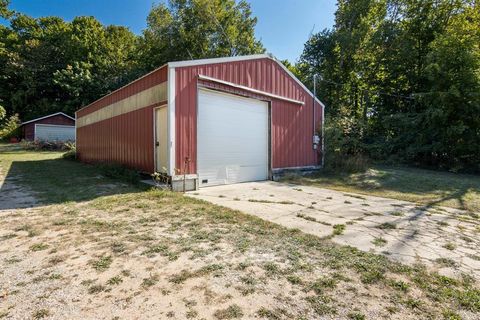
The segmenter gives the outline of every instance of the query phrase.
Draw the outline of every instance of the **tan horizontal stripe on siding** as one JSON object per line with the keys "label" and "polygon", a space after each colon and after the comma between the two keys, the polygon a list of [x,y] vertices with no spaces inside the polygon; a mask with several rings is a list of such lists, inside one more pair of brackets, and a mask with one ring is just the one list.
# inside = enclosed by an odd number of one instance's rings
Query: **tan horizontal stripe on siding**
{"label": "tan horizontal stripe on siding", "polygon": [[101,109],[81,117],[77,118],[76,125],[78,128],[98,122],[120,115],[146,107],[167,100],[167,81],[160,84],[140,92],[136,94],[115,103],[109,105]]}

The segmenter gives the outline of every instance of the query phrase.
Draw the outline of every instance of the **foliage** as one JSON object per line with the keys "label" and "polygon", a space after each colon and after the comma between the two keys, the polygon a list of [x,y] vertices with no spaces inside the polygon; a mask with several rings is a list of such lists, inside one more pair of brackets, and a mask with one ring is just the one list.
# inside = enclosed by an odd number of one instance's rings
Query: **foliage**
{"label": "foliage", "polygon": [[330,171],[353,172],[363,171],[367,168],[368,164],[367,158],[362,154],[365,147],[363,142],[360,138],[364,129],[362,122],[358,122],[352,117],[336,118],[330,117],[326,119],[325,126],[326,124],[325,131],[326,151],[325,158],[326,169]]}
{"label": "foliage", "polygon": [[70,151],[75,150],[75,144],[71,142],[53,141],[44,141],[39,139],[32,141],[23,140],[19,143],[21,147],[26,150],[39,151]]}
{"label": "foliage", "polygon": [[0,122],[3,121],[3,120],[6,116],[6,111],[4,107],[0,105]]}
{"label": "foliage", "polygon": [[255,38],[254,31],[257,19],[251,16],[250,5],[244,0],[239,1],[231,0],[170,0],[166,3],[161,3],[153,7],[147,19],[147,28],[143,33],[141,49],[143,54],[142,59],[147,69],[152,69],[170,61],[188,60],[209,57],[233,56],[260,53],[264,51],[262,44]]}
{"label": "foliage", "polygon": [[[359,0],[355,1],[339,0],[334,29],[313,34],[305,45],[304,52],[296,67],[300,72],[300,78],[311,87],[313,74],[320,74],[322,78],[317,90],[327,106],[326,111],[347,140],[353,140],[346,152],[352,155],[362,153],[376,159],[385,159],[454,170],[480,171],[480,47],[480,13],[478,1],[460,0]],[[330,146],[336,147],[336,141],[330,141]],[[359,130],[352,130],[353,125]]]}
{"label": "foliage", "polygon": [[21,122],[18,116],[18,114],[14,114],[9,117],[6,117],[6,112],[4,108],[0,106],[0,140],[8,139],[12,137],[15,137],[19,135],[18,129]]}
{"label": "foliage", "polygon": [[64,150],[66,150],[67,151],[63,154],[62,155],[63,158],[69,160],[76,160],[76,144],[73,142],[66,142],[64,145]]}
{"label": "foliage", "polygon": [[10,19],[10,28],[0,27],[0,79],[0,100],[4,101],[8,114],[18,113],[25,120],[60,111],[71,114],[80,107],[121,86],[136,76],[138,62],[135,57],[138,38],[125,27],[104,26],[93,17],[76,17],[69,23],[57,17],[44,17],[36,19],[16,12]]}
{"label": "foliage", "polygon": [[10,2],[10,0],[0,0],[0,18],[7,18],[11,16],[12,12],[12,11],[8,9],[8,6]]}

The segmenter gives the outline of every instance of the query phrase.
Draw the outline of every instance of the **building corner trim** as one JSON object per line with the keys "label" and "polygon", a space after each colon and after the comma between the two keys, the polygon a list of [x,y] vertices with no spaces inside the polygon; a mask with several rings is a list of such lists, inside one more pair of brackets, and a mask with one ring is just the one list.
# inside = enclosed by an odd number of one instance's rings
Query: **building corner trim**
{"label": "building corner trim", "polygon": [[168,83],[168,100],[167,104],[168,112],[167,122],[168,130],[168,139],[169,143],[168,152],[168,173],[171,177],[175,175],[175,132],[176,128],[175,113],[175,90],[176,92],[175,83],[176,83],[175,76],[175,68],[170,66],[170,62],[168,65],[168,75],[167,79]]}

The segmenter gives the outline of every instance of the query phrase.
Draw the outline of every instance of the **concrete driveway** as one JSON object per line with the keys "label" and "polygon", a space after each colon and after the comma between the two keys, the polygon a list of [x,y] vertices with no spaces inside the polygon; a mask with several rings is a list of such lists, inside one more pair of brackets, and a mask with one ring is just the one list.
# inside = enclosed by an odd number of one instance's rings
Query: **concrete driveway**
{"label": "concrete driveway", "polygon": [[418,206],[414,203],[384,198],[347,193],[322,188],[285,184],[267,181],[204,188],[186,195],[247,213],[289,228],[297,228],[305,232],[321,237],[331,237],[333,241],[340,244],[353,246],[365,251],[372,251],[409,264],[421,262],[448,276],[459,276],[462,271],[480,279],[480,225],[477,218],[471,217],[466,211],[442,207],[431,208]]}

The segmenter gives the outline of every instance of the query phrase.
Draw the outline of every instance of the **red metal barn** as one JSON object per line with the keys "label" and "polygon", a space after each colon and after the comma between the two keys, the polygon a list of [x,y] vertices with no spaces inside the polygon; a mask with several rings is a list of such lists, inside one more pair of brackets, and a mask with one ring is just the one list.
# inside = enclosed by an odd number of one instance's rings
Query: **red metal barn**
{"label": "red metal barn", "polygon": [[45,116],[21,123],[22,138],[30,141],[34,140],[51,141],[75,141],[75,119],[62,112],[59,112]]}
{"label": "red metal barn", "polygon": [[162,171],[172,177],[173,188],[178,189],[185,175],[188,189],[215,185],[272,179],[274,174],[287,170],[314,170],[321,164],[320,141],[314,137],[323,124],[323,105],[284,65],[270,55],[245,56],[177,62],[169,63],[133,82],[79,110],[76,114],[77,138],[77,156],[83,162],[105,162],[121,164],[147,172]]}

